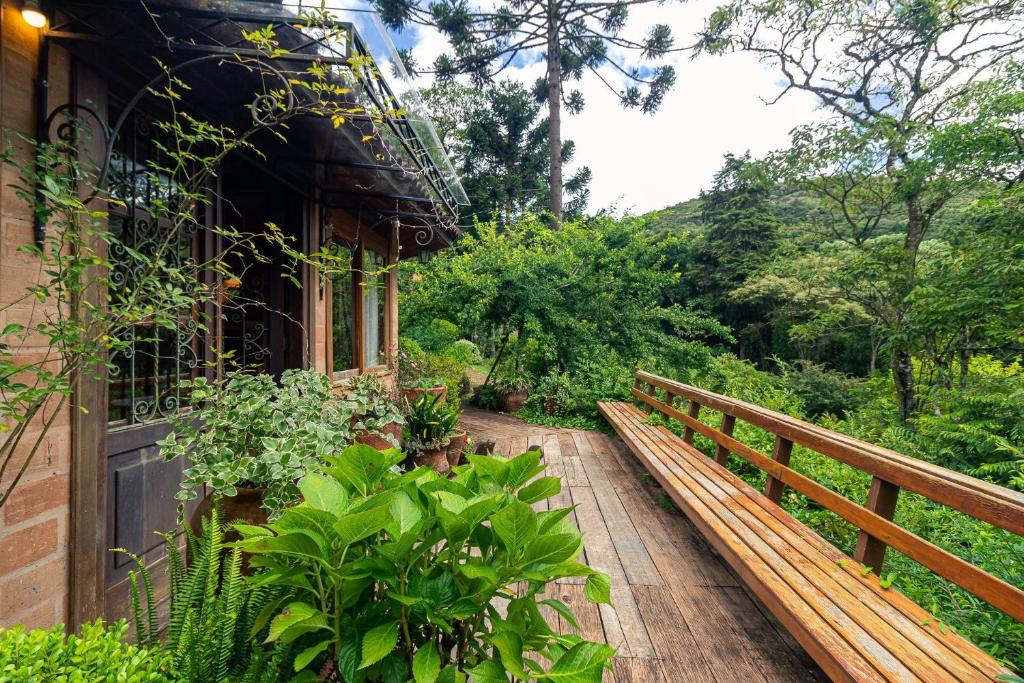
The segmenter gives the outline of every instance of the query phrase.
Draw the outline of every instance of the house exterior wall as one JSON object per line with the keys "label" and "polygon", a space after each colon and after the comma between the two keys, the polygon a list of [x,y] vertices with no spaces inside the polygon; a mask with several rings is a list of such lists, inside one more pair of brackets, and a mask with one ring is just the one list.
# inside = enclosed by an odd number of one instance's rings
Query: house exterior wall
{"label": "house exterior wall", "polygon": [[[57,415],[16,490],[0,510],[0,627],[20,623],[30,627],[45,627],[66,621],[68,607],[69,532],[71,444],[71,410],[66,407]],[[12,135],[16,132],[34,138],[36,129],[36,84],[38,75],[39,31],[27,25],[21,18],[19,5],[3,0],[0,16],[0,120],[4,147],[12,146],[20,162],[31,158],[29,147]],[[37,282],[40,275],[39,260],[18,249],[33,242],[33,228],[30,210],[9,186],[18,180],[13,170],[7,167],[0,169],[0,302],[0,329],[13,322],[29,325],[47,312],[34,298],[23,300],[26,288]],[[49,79],[51,98],[67,101],[69,92],[69,60],[65,51],[55,48],[50,51]],[[0,482],[5,491],[41,431],[42,416],[32,425]],[[42,337],[30,337],[16,351],[16,360],[29,362],[46,358],[51,351]]]}
{"label": "house exterior wall", "polygon": [[[78,469],[94,467],[106,457],[105,446],[74,441],[73,426],[89,419],[65,407],[56,417],[10,500],[0,508],[0,628],[22,623],[29,628],[46,627],[101,615],[104,607],[94,601],[102,592],[102,574],[96,580],[96,568],[84,569],[73,558],[105,553],[106,523],[101,499],[96,533],[76,531],[72,511],[79,508],[72,491],[74,452],[86,454]],[[13,146],[20,161],[31,160],[31,149],[14,134],[35,138],[38,134],[39,31],[25,24],[20,14],[20,1],[0,0],[0,120],[4,147]],[[21,301],[28,287],[40,279],[40,262],[35,256],[18,250],[34,240],[31,211],[9,186],[18,181],[15,171],[5,166],[0,169],[0,329],[13,321],[27,326],[46,312],[34,299]],[[328,373],[330,337],[328,292],[316,273],[309,273],[305,287],[311,335],[309,367]],[[49,108],[73,100],[72,60],[61,46],[50,43],[48,60]],[[397,344],[397,275],[388,276],[389,289],[386,300],[388,357],[393,359]],[[396,264],[398,256],[397,232],[388,228],[368,236],[367,243],[387,255],[389,264]],[[29,338],[17,351],[17,360],[29,361],[55,355],[41,336]],[[28,447],[20,448],[0,482],[4,491],[27,456]],[[75,601],[77,608],[70,604],[72,586],[87,587],[98,582],[98,593]],[[91,412],[100,423],[78,436],[107,429],[103,409]],[[309,206],[309,227],[320,225],[320,206]],[[32,424],[24,442],[29,448],[43,428]]]}

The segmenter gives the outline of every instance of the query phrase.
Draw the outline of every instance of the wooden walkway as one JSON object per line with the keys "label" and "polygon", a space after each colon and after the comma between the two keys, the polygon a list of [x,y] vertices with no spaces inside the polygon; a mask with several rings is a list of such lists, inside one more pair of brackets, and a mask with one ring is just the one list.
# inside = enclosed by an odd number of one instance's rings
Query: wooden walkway
{"label": "wooden walkway", "polygon": [[[542,449],[549,474],[563,477],[563,491],[550,504],[559,507],[576,505],[575,520],[584,534],[586,562],[611,576],[613,609],[586,602],[580,583],[557,583],[557,596],[573,609],[585,638],[606,642],[618,648],[614,671],[606,674],[605,681],[660,683],[688,681],[736,681],[740,682],[825,680],[822,674],[802,649],[747,592],[740,581],[683,516],[676,512],[659,486],[617,438],[598,433],[530,425],[505,415],[469,408],[461,421],[476,441],[495,440],[497,454],[516,455],[535,445]],[[563,633],[572,628],[552,612],[549,618]]]}

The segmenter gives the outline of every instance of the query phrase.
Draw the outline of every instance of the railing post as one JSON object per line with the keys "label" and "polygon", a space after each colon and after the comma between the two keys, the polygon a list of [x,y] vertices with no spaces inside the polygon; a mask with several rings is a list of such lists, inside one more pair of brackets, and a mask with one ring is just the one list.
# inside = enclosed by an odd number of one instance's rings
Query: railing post
{"label": "railing post", "polygon": [[[635,400],[639,402],[639,406],[645,413],[650,414],[652,410],[651,406],[639,399]],[[643,388],[645,383],[638,378],[635,380],[634,387],[635,390],[643,393],[644,389]],[[650,385],[648,385],[648,393],[650,390]]]}
{"label": "railing post", "polygon": [[[871,483],[865,507],[876,514],[888,520],[892,520],[895,512],[900,488],[896,485],[874,476]],[[881,573],[887,546],[884,542],[863,531],[859,531],[858,537],[854,553],[854,559],[863,565],[872,568],[877,575]]]}
{"label": "railing post", "polygon": [[[701,405],[690,399],[687,413],[691,418],[698,419],[701,407]],[[694,435],[694,429],[688,425],[685,426],[683,437],[683,441],[688,444],[692,444]]]}
{"label": "railing post", "polygon": [[[723,414],[720,432],[727,436],[732,436],[735,424],[735,416],[727,414]],[[715,453],[714,458],[717,463],[724,466],[728,465],[730,451],[723,444],[718,444]]]}
{"label": "railing post", "polygon": [[[773,451],[772,459],[781,464],[788,467],[793,446],[793,442],[777,435]],[[765,494],[773,503],[780,504],[785,485],[781,480],[769,475],[766,482],[765,490]]]}

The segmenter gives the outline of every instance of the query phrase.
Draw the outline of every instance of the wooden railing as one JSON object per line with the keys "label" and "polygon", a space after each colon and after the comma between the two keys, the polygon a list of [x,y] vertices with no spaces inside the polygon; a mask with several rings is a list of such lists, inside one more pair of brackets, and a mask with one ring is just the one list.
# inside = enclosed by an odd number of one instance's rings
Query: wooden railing
{"label": "wooden railing", "polygon": [[[1024,591],[992,575],[892,522],[901,488],[1024,537],[1024,493],[1017,492],[745,402],[643,372],[638,372],[632,394],[648,412],[655,410],[684,424],[683,440],[690,444],[697,433],[716,443],[714,459],[725,466],[731,452],[768,474],[765,495],[778,504],[787,485],[846,520],[860,531],[853,558],[880,573],[887,546],[893,548],[1017,620],[1024,623]],[[794,443],[871,475],[872,479],[865,505],[858,504],[788,467]],[[732,437],[737,419],[776,435],[772,456],[768,457]],[[699,420],[706,410],[723,414],[719,430]],[[680,398],[689,402],[684,413],[675,403]]]}

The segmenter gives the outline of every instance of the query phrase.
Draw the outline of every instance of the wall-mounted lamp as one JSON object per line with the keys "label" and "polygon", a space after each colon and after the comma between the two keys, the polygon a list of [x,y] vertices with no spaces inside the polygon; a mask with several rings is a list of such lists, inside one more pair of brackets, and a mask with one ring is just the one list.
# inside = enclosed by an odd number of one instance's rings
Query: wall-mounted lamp
{"label": "wall-mounted lamp", "polygon": [[418,247],[418,257],[421,264],[426,264],[430,261],[431,257],[431,252],[429,248],[425,247]]}
{"label": "wall-mounted lamp", "polygon": [[26,23],[35,28],[41,28],[45,27],[47,23],[47,19],[41,8],[40,0],[23,0],[21,13],[23,18]]}

